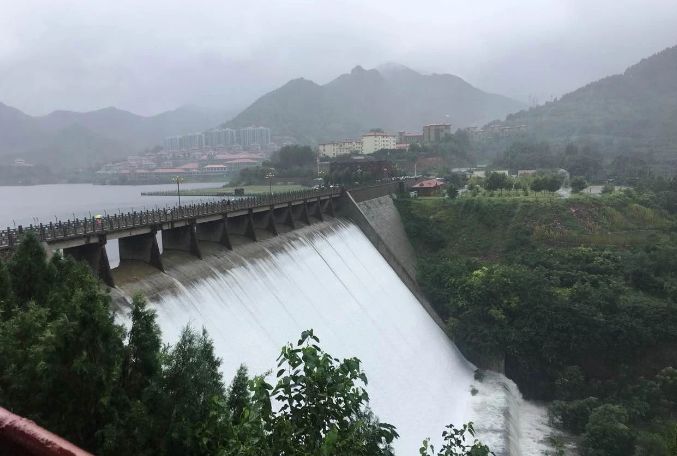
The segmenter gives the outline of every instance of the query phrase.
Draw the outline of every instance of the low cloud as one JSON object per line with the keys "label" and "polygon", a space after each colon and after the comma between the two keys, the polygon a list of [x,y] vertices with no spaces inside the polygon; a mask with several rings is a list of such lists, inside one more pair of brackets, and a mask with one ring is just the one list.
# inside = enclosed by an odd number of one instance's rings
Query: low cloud
{"label": "low cloud", "polygon": [[238,109],[290,79],[301,76],[323,83],[359,64],[368,68],[387,62],[399,62],[421,71],[454,73],[483,89],[522,99],[544,101],[607,74],[619,72],[639,59],[677,43],[677,3],[672,0],[595,0],[539,0],[466,2],[445,0],[403,1],[262,1],[196,1],[66,0],[58,2],[30,0],[4,3],[0,17],[0,100],[35,115],[57,109],[89,110],[112,105],[147,115],[186,104]]}

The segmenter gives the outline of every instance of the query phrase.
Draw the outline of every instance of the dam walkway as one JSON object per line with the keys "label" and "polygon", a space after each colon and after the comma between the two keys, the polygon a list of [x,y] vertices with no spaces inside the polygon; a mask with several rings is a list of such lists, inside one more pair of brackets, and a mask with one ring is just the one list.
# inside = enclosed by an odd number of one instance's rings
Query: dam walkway
{"label": "dam walkway", "polygon": [[177,206],[154,210],[139,211],[71,220],[0,230],[0,255],[9,256],[27,234],[31,233],[42,242],[49,253],[58,251],[77,260],[86,262],[101,280],[111,287],[115,286],[106,249],[107,241],[117,240],[120,264],[131,261],[142,262],[164,271],[161,251],[175,250],[186,252],[198,258],[202,258],[200,243],[205,242],[217,243],[232,251],[234,243],[257,241],[261,237],[272,236],[323,220],[325,216],[334,217],[349,190],[358,201],[401,191],[405,188],[405,181],[393,181],[373,186],[350,189],[332,188],[282,193],[261,196]]}

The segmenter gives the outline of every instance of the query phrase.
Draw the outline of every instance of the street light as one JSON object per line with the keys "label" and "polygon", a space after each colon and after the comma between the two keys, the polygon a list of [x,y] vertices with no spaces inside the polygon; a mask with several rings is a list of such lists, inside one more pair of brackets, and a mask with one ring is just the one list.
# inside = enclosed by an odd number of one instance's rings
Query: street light
{"label": "street light", "polygon": [[176,181],[177,186],[178,204],[179,208],[181,206],[180,191],[180,183],[183,182],[183,178],[179,176],[176,176],[173,179],[175,183]]}
{"label": "street light", "polygon": [[271,169],[266,173],[265,178],[269,180],[269,192],[271,196],[272,194],[272,179],[274,176],[274,170]]}

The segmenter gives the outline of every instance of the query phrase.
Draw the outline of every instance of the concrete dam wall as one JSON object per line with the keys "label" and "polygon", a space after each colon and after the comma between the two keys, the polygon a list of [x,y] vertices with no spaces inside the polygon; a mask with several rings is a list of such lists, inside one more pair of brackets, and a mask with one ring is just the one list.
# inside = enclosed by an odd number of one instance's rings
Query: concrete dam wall
{"label": "concrete dam wall", "polygon": [[435,311],[420,290],[416,281],[416,256],[413,248],[405,232],[399,212],[395,206],[391,195],[382,196],[358,201],[357,202],[349,192],[346,203],[342,207],[343,213],[358,226],[411,292],[439,327],[444,331],[446,326],[443,321]]}

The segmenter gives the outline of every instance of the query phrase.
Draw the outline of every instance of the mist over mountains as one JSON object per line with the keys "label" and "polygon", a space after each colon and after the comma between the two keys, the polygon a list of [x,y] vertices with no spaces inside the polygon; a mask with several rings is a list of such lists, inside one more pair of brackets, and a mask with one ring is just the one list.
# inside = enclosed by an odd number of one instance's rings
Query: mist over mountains
{"label": "mist over mountains", "polygon": [[55,169],[66,167],[84,167],[133,154],[161,143],[164,137],[204,130],[222,122],[227,113],[189,106],[147,117],[141,116],[112,107],[89,112],[55,111],[47,115],[32,117],[16,109],[0,103],[0,156],[20,156],[36,163],[46,164]]}
{"label": "mist over mountains", "polygon": [[399,64],[388,64],[369,71],[359,66],[324,85],[301,78],[295,79],[261,97],[228,122],[229,113],[187,106],[153,116],[145,117],[111,107],[89,112],[56,111],[44,116],[31,116],[0,102],[0,157],[22,157],[39,164],[45,164],[57,171],[69,167],[87,167],[130,155],[160,144],[164,137],[206,130],[220,125],[236,128],[257,125],[271,128],[275,137],[303,144],[312,144],[358,136],[371,128],[381,128],[391,132],[402,130],[417,131],[426,123],[447,122],[458,128],[488,124],[512,126],[527,125],[530,136],[549,141],[592,140],[607,150],[622,148],[626,151],[653,153],[674,161],[677,142],[677,45],[656,54],[630,67],[622,74],[606,77],[543,105],[527,109],[522,103],[503,96],[484,92],[456,76],[445,74],[424,75]]}
{"label": "mist over mountains", "polygon": [[440,122],[452,123],[456,128],[483,124],[523,108],[524,104],[506,97],[481,91],[457,76],[446,74],[424,75],[401,65],[389,64],[368,71],[359,66],[322,86],[302,78],[293,80],[281,87],[264,95],[225,125],[229,127],[241,127],[251,125],[264,125],[273,129],[274,134],[291,137],[299,142],[311,144],[357,136],[372,128],[381,128],[393,132],[404,130],[419,131],[424,124]]}
{"label": "mist over mountains", "polygon": [[653,55],[628,68],[624,73],[604,78],[565,95],[555,101],[510,115],[501,124],[513,126],[527,124],[532,135],[549,140],[571,140],[590,139],[602,145],[631,148],[636,151],[656,152],[663,155],[670,154],[674,160],[677,147],[677,45]]}

